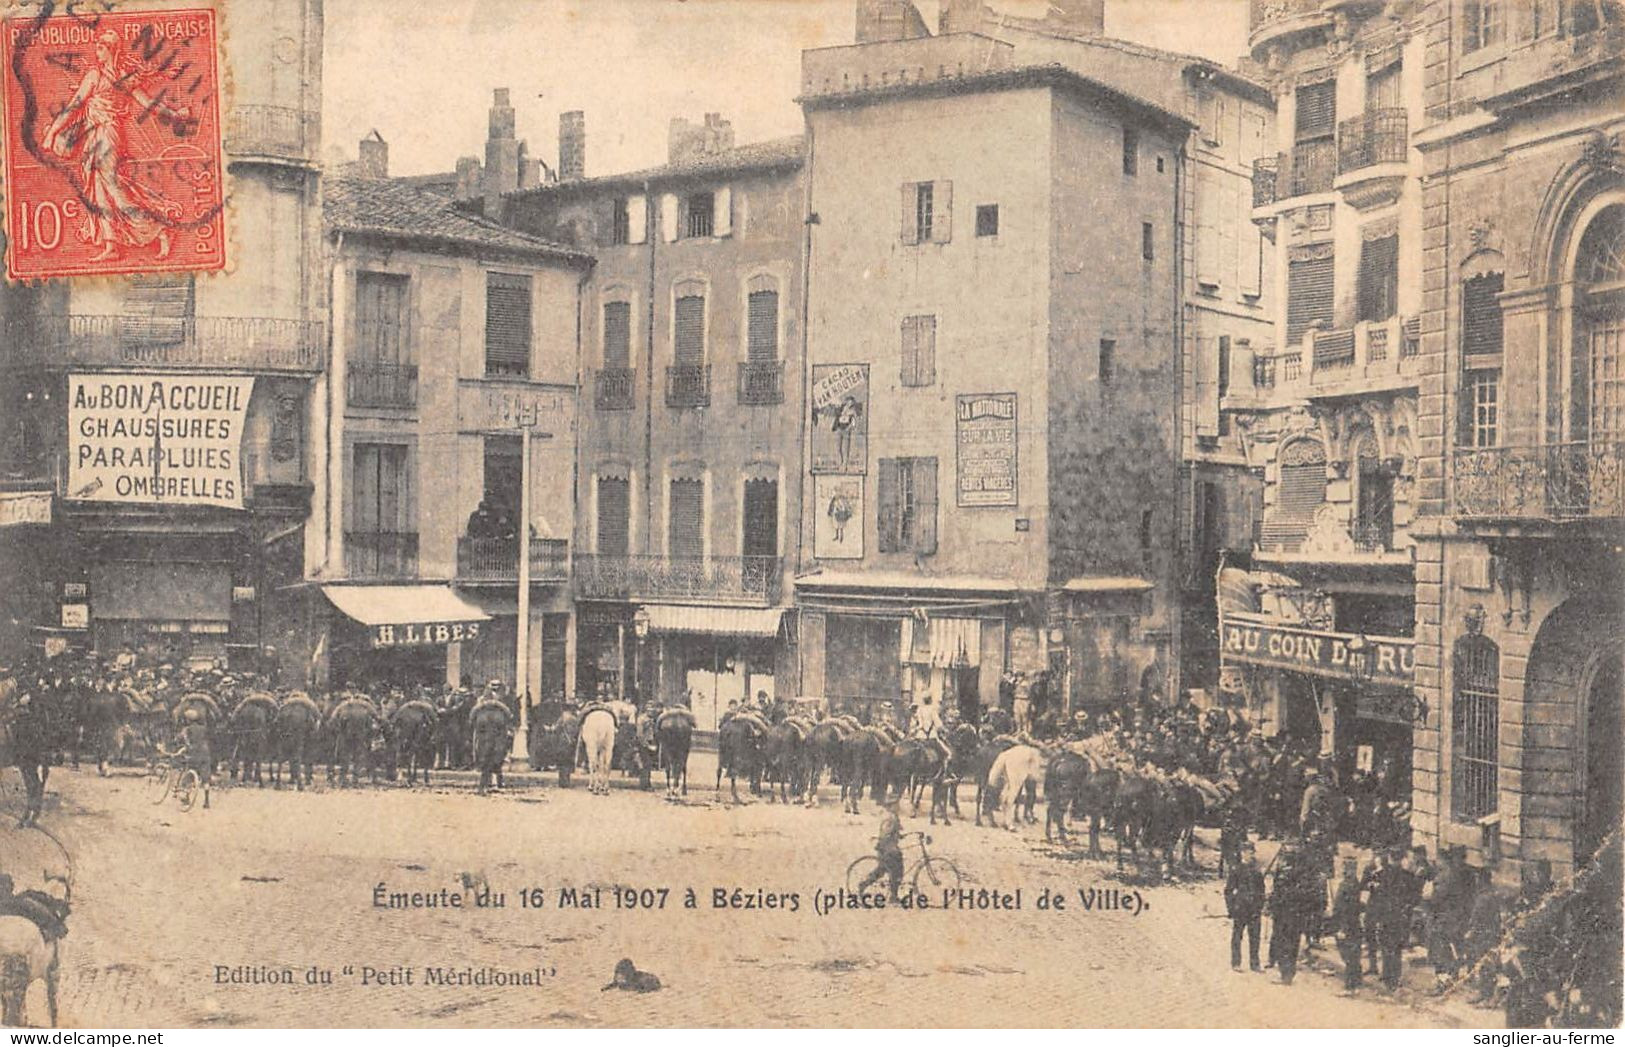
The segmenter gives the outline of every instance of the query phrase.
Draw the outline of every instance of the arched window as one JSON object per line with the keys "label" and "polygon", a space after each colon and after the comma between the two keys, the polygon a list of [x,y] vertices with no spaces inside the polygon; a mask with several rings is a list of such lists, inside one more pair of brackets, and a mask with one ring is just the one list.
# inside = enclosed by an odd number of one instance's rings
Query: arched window
{"label": "arched window", "polygon": [[1391,548],[1394,522],[1394,485],[1392,472],[1379,456],[1378,444],[1374,435],[1368,431],[1356,443],[1357,506],[1354,539],[1361,548],[1370,551],[1386,551]]}
{"label": "arched window", "polygon": [[1576,314],[1573,367],[1571,373],[1572,405],[1571,440],[1594,445],[1616,443],[1625,438],[1625,205],[1614,204],[1596,213],[1582,237],[1575,262]]}
{"label": "arched window", "polygon": [[1480,634],[1469,633],[1456,640],[1453,659],[1454,677],[1452,712],[1452,815],[1456,821],[1474,821],[1498,810],[1499,648],[1493,641]]}
{"label": "arched window", "polygon": [[1295,551],[1306,536],[1313,522],[1315,514],[1326,498],[1326,455],[1324,447],[1318,440],[1306,438],[1293,441],[1281,450],[1278,462],[1278,482],[1274,507],[1263,528],[1264,545],[1283,551]]}
{"label": "arched window", "polygon": [[777,281],[770,275],[758,275],[747,283],[747,360],[760,363],[776,362],[779,357],[779,293]]}

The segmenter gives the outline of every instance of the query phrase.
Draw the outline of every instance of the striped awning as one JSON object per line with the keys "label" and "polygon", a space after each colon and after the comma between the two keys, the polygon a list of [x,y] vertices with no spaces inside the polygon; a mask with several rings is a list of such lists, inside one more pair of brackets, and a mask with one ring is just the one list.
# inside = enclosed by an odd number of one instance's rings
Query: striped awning
{"label": "striped awning", "polygon": [[783,608],[768,609],[677,605],[644,605],[640,613],[647,615],[650,632],[669,634],[698,634],[766,638],[773,638],[778,634]]}

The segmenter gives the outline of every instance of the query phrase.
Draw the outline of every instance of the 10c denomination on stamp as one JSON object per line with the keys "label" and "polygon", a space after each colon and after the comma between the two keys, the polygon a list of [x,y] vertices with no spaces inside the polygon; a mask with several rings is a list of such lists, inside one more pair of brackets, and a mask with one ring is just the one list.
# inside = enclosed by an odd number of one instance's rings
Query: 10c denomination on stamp
{"label": "10c denomination on stamp", "polygon": [[12,279],[219,270],[226,265],[226,247],[216,19],[214,10],[87,11],[84,3],[58,15],[49,2],[34,15],[4,20],[0,96],[3,100],[7,275]]}

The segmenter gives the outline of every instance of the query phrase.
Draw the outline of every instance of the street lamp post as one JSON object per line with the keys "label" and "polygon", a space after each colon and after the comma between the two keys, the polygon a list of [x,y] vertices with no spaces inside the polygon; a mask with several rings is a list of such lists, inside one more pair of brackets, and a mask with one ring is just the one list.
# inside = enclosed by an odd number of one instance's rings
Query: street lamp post
{"label": "street lamp post", "polygon": [[634,653],[633,682],[634,688],[641,688],[641,667],[644,645],[650,630],[650,618],[646,608],[640,607],[633,617],[633,623],[636,642]]}
{"label": "street lamp post", "polygon": [[519,522],[516,529],[517,561],[517,617],[516,626],[515,685],[518,721],[510,756],[516,763],[528,759],[528,704],[530,579],[531,575],[530,542],[532,493],[531,465],[533,437],[548,438],[551,434],[534,432],[537,419],[531,413],[523,412],[517,424],[521,445],[521,481]]}

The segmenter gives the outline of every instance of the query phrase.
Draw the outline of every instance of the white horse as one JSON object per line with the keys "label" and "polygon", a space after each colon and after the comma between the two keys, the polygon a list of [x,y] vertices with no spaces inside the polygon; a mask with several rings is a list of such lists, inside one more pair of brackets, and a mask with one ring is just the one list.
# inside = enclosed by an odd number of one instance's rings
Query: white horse
{"label": "white horse", "polygon": [[[21,1027],[26,1024],[26,998],[29,987],[36,981],[44,983],[50,1028],[58,1026],[58,994],[60,963],[59,941],[48,942],[34,921],[22,916],[4,914],[0,919],[0,1026]],[[47,876],[64,884],[65,890],[69,890],[66,878]]]}
{"label": "white horse", "polygon": [[1015,812],[1016,805],[1023,792],[1030,787],[1036,789],[1045,769],[1043,755],[1033,746],[1016,745],[997,755],[988,775],[987,788],[997,796],[1004,813],[1006,827],[1014,833],[1018,828]]}
{"label": "white horse", "polygon": [[618,724],[616,714],[607,708],[599,707],[589,710],[582,719],[579,730],[578,751],[585,750],[589,775],[589,793],[608,795],[610,787],[609,778]]}

